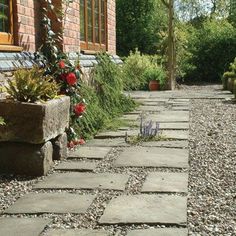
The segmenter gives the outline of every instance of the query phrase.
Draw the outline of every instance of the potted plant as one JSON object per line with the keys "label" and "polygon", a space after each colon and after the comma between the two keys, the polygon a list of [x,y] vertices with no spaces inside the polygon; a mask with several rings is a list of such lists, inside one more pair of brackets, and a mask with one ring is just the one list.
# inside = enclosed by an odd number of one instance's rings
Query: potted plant
{"label": "potted plant", "polygon": [[145,71],[143,77],[144,75],[145,81],[147,81],[148,86],[150,91],[155,91],[159,90],[164,86],[165,80],[165,73],[161,67],[154,66],[150,68],[149,68]]}
{"label": "potted plant", "polygon": [[65,131],[69,124],[70,98],[67,96],[58,96],[59,86],[52,76],[45,75],[45,70],[36,66],[31,69],[19,69],[14,72],[13,79],[9,79],[5,89],[8,95],[6,99],[0,101],[0,115],[4,120],[6,124],[0,127],[0,172],[12,172],[17,174],[40,175],[45,175],[52,165],[52,160],[54,153],[54,145],[63,144],[60,146],[66,150],[67,143]]}

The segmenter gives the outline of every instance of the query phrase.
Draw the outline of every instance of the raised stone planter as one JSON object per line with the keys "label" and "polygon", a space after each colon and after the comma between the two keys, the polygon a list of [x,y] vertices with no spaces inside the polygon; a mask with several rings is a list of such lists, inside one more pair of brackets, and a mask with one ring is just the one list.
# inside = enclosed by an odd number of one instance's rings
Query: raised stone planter
{"label": "raised stone planter", "polygon": [[6,126],[0,126],[0,141],[5,141],[24,142],[36,144],[40,144],[48,141],[64,133],[66,127],[68,127],[69,121],[69,116],[70,98],[65,96],[60,98],[51,100],[47,102],[38,104],[15,102],[11,100],[0,100],[0,114],[4,119],[6,123]]}
{"label": "raised stone planter", "polygon": [[4,126],[0,126],[0,173],[8,173],[21,174],[33,176],[38,176],[45,175],[49,170],[53,163],[53,160],[59,160],[67,158],[67,138],[65,131],[69,124],[70,97],[63,96],[57,99],[54,99],[44,103],[38,103],[36,104],[16,102],[9,100],[0,100],[0,115],[5,119],[6,125]]}

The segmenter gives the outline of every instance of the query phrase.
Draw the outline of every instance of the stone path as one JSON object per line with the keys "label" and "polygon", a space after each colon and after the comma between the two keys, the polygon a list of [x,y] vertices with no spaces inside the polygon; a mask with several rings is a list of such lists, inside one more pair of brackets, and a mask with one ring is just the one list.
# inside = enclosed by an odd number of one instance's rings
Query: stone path
{"label": "stone path", "polygon": [[112,236],[119,236],[123,235],[132,236],[185,236],[189,233],[186,227],[187,223],[188,161],[189,154],[188,149],[189,111],[190,98],[215,98],[224,99],[231,96],[226,92],[219,91],[214,94],[192,93],[183,96],[179,91],[167,92],[134,92],[130,95],[143,104],[136,111],[125,115],[122,118],[138,126],[141,113],[145,114],[147,119],[159,122],[162,135],[169,140],[163,141],[144,142],[138,146],[133,146],[125,142],[126,132],[128,136],[139,134],[138,127],[122,127],[118,130],[99,133],[96,138],[74,152],[69,152],[69,158],[56,166],[54,172],[36,184],[30,193],[21,197],[0,216],[0,235],[12,236],[16,235],[33,236],[43,235],[52,236]]}

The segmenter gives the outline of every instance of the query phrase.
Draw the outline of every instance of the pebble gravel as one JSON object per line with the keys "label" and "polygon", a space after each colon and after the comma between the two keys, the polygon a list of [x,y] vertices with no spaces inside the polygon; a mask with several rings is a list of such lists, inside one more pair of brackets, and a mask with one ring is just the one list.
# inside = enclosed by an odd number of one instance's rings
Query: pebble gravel
{"label": "pebble gravel", "polygon": [[226,235],[228,236],[236,235],[236,104],[230,101],[218,100],[203,100],[192,100],[191,105],[190,140],[190,171],[189,188],[188,211],[189,235]]}
{"label": "pebble gravel", "polygon": [[[191,100],[190,115],[190,169],[188,203],[188,223],[189,235],[198,236],[219,235],[232,236],[236,236],[236,104],[231,101],[212,99],[197,99]],[[99,190],[68,190],[68,192],[72,192],[80,194],[92,194],[96,195],[95,200],[86,213],[77,215],[69,214],[62,215],[44,214],[37,216],[54,219],[48,228],[93,228],[95,229],[104,228],[113,235],[126,235],[128,229],[138,229],[154,227],[166,227],[163,225],[158,225],[152,226],[148,225],[108,226],[99,226],[97,223],[110,199],[123,194],[119,191]],[[36,178],[22,177],[10,175],[0,175],[0,217],[9,217],[3,214],[4,210],[14,203],[18,198],[28,193],[37,190],[32,190],[32,186],[38,181],[46,177]],[[99,173],[103,172],[126,173],[130,175],[124,194],[139,194],[148,172],[163,169],[151,168],[113,168],[113,162],[122,150],[122,148],[117,148],[112,150],[106,158],[99,162],[95,172]],[[182,86],[181,88],[183,93],[190,94],[192,90],[197,90],[198,92],[218,89],[221,87],[217,86]],[[175,170],[173,169],[168,171],[184,172],[188,170]],[[50,190],[41,190],[38,192],[50,192]],[[18,215],[18,217],[29,217],[26,215]],[[49,174],[54,173],[53,169]],[[33,215],[31,217],[37,217]]]}

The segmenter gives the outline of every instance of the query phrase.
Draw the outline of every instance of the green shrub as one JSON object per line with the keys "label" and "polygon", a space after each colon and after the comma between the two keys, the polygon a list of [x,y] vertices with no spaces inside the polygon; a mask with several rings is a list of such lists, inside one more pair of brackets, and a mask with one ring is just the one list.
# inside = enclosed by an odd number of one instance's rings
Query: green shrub
{"label": "green shrub", "polygon": [[225,72],[222,77],[223,89],[227,89],[231,91],[233,91],[233,84],[236,79],[236,58],[235,58],[233,63],[231,63],[229,67],[229,71]]}
{"label": "green shrub", "polygon": [[126,58],[122,67],[122,76],[125,90],[142,90],[147,89],[149,80],[148,76],[158,76],[160,81],[161,81],[161,84],[164,84],[165,77],[164,74],[165,73],[161,67],[163,60],[162,62],[162,58],[158,55],[142,55],[136,48],[136,52],[131,52],[129,56]]}
{"label": "green shrub", "polygon": [[0,117],[0,126],[5,125],[5,122],[3,118],[4,117]]}
{"label": "green shrub", "polygon": [[[200,26],[194,27],[186,23],[182,28],[182,37],[186,40],[178,42],[177,50],[177,54],[183,55],[177,57],[178,67],[180,71],[180,75],[183,75],[185,79],[214,82],[212,81],[219,81],[222,75],[229,65],[233,60],[236,54],[236,31],[234,27],[228,22],[224,20],[216,19],[210,19],[203,21]],[[186,30],[183,29],[186,25]]]}
{"label": "green shrub", "polygon": [[99,63],[96,65],[92,74],[93,87],[81,83],[80,94],[84,99],[87,103],[86,114],[79,120],[77,124],[76,131],[84,138],[89,138],[105,127],[107,123],[111,123],[114,117],[118,116],[125,112],[133,110],[136,106],[133,100],[123,94],[123,82],[121,78],[121,68],[112,62],[110,58],[106,54],[102,54],[97,57]]}
{"label": "green shrub", "polygon": [[31,69],[27,70],[28,69],[19,69],[14,72],[14,77],[12,80],[8,79],[8,83],[5,87],[6,90],[10,97],[11,98],[18,101],[23,102],[28,102],[33,103],[39,100],[47,101],[56,97],[58,92],[59,92],[59,87],[58,85],[51,76],[47,75],[47,76],[44,75],[45,71],[44,69],[40,69],[36,66]]}
{"label": "green shrub", "polygon": [[146,69],[146,70],[143,75],[146,82],[147,87],[148,85],[148,83],[152,80],[156,80],[160,82],[161,87],[164,87],[166,79],[166,74],[164,70],[160,67],[153,66],[153,67]]}

